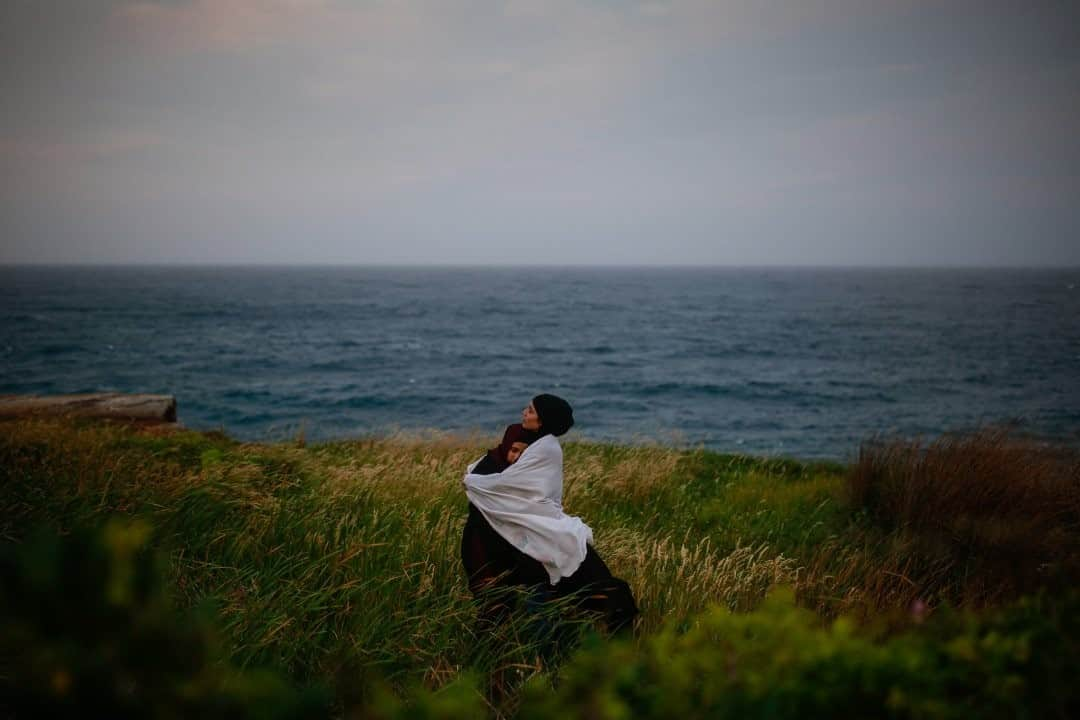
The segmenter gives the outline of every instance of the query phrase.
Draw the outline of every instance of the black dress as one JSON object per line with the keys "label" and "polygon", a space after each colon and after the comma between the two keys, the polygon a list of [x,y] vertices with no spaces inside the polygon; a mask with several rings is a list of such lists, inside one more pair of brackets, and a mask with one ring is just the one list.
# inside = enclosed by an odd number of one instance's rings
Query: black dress
{"label": "black dress", "polygon": [[[481,604],[480,619],[482,623],[499,624],[514,606],[513,595],[506,591],[511,588],[539,589],[556,599],[572,597],[569,604],[579,610],[597,615],[610,632],[629,631],[638,612],[629,584],[613,575],[591,544],[587,546],[587,554],[580,567],[572,575],[562,578],[554,587],[550,586],[548,573],[540,562],[519,550],[492,528],[485,516],[470,502],[469,513],[462,537],[462,560],[471,591]],[[506,465],[493,450],[473,470],[473,474],[490,474],[504,470]]]}

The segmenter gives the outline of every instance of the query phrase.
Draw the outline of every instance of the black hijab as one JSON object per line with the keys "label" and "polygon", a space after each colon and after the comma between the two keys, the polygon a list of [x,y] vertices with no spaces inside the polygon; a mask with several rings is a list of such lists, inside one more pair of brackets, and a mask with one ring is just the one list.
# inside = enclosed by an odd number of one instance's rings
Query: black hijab
{"label": "black hijab", "polygon": [[533,398],[532,403],[540,419],[541,424],[540,431],[541,436],[548,434],[560,436],[566,433],[574,424],[572,408],[567,401],[557,396],[549,394],[540,394]]}

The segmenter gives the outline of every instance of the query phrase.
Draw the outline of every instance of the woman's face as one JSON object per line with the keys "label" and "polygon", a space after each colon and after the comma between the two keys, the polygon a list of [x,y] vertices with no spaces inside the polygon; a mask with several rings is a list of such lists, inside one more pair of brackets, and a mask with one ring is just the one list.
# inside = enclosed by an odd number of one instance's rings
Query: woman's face
{"label": "woman's face", "polygon": [[531,401],[522,413],[522,425],[524,429],[532,431],[537,431],[540,429],[541,425],[540,419]]}

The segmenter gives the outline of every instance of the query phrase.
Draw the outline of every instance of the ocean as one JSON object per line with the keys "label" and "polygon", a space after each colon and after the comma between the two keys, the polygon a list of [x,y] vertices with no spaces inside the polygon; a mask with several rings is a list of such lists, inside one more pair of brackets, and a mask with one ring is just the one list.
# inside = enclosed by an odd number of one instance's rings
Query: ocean
{"label": "ocean", "polygon": [[496,437],[536,392],[553,392],[571,401],[577,423],[567,438],[631,444],[656,443],[776,456],[850,460],[863,441],[880,436],[927,437],[989,424],[1014,423],[1022,433],[1080,445],[1080,269],[494,268],[232,267],[17,267],[0,267],[0,394],[35,394],[110,391],[175,394],[181,422],[195,429],[221,429],[243,440],[285,440],[303,431],[308,441],[431,430]]}

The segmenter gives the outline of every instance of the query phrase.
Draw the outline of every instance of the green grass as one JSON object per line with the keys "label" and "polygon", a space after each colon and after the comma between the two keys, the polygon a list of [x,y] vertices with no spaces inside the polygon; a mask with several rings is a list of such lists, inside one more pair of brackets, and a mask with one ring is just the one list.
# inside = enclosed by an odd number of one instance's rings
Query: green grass
{"label": "green grass", "polygon": [[[83,422],[32,420],[0,423],[0,539],[17,545],[40,527],[60,534],[116,516],[136,517],[154,529],[149,543],[166,559],[166,579],[173,602],[181,609],[214,605],[227,658],[238,667],[276,666],[297,684],[332,681],[343,687],[376,675],[398,690],[416,685],[437,691],[465,677],[488,678],[502,710],[513,709],[518,685],[554,669],[529,640],[519,616],[495,635],[474,629],[475,611],[460,567],[459,540],[467,509],[460,481],[466,464],[480,456],[492,439],[436,435],[353,440],[319,444],[238,442],[219,433],[159,432]],[[913,601],[976,608],[1001,603],[1073,575],[1017,572],[973,577],[969,547],[942,541],[942,523],[912,524],[891,508],[919,507],[917,500],[887,501],[905,487],[901,469],[875,482],[865,456],[856,466],[768,459],[659,447],[627,447],[565,441],[565,508],[594,528],[596,546],[615,574],[629,581],[642,612],[636,632],[638,645],[668,628],[690,627],[702,613],[718,606],[741,613],[752,611],[776,585],[792,586],[798,603],[824,622],[844,613],[868,624],[884,616],[903,618]],[[1052,532],[1067,549],[1044,562],[1073,573],[1077,533],[1075,506],[1053,511],[1058,495],[1038,497],[1044,524],[1025,531]],[[979,515],[980,538],[990,537],[995,518],[1006,524],[1019,514],[1003,509]],[[1071,459],[1061,466],[1064,480],[1040,483],[1075,495],[1075,463]]]}

